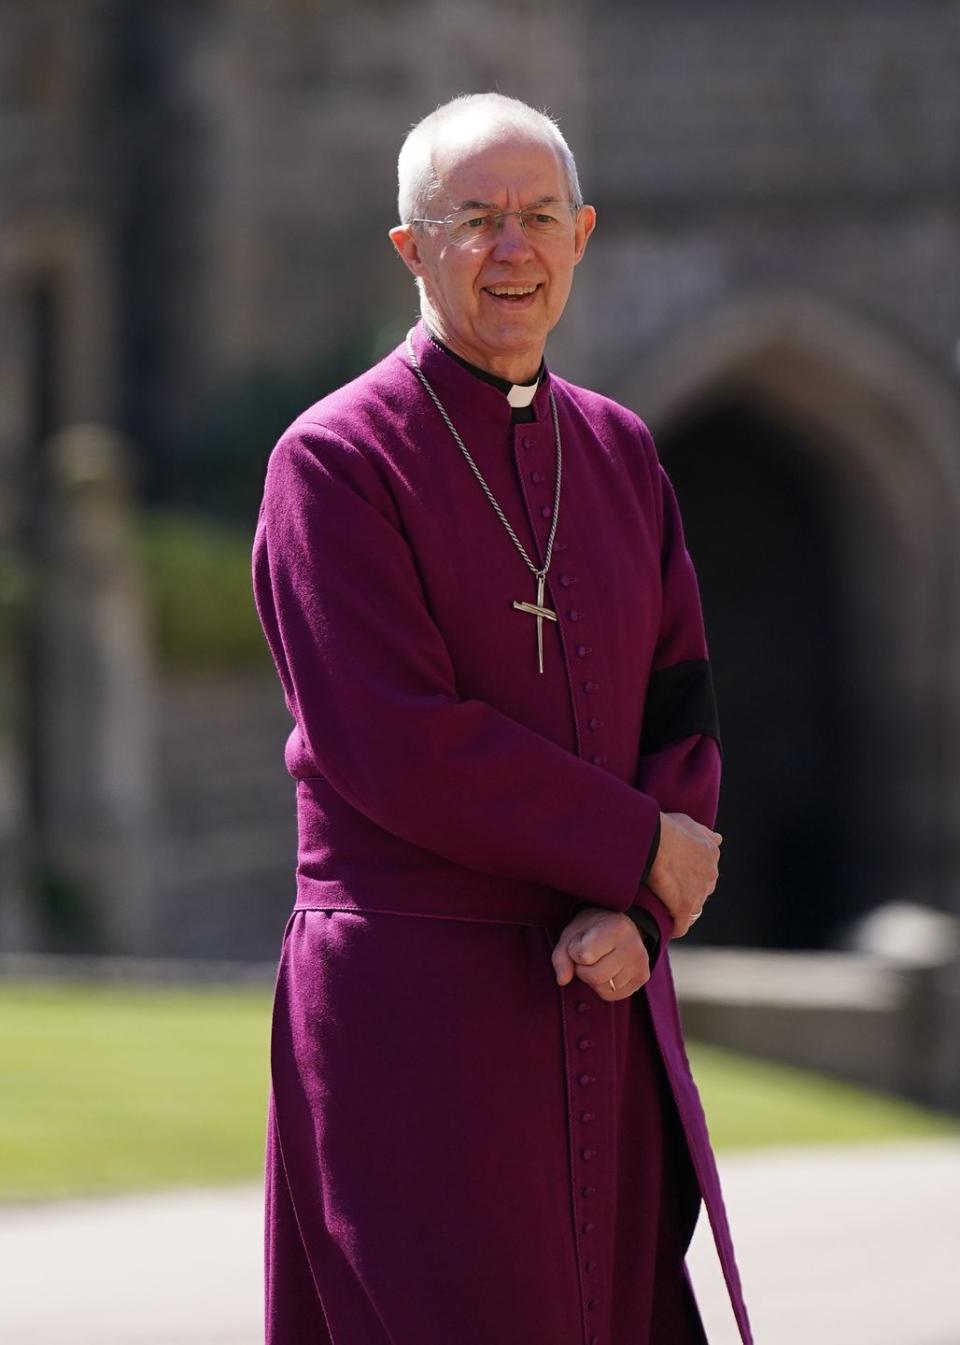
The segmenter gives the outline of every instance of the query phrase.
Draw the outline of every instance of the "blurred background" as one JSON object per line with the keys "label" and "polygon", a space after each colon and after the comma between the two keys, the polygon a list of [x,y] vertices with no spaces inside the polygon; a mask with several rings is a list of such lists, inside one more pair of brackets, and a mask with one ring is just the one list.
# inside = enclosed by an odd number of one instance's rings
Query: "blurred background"
{"label": "blurred background", "polygon": [[[123,1022],[131,1056],[105,1055],[99,1097],[127,1098],[151,1012],[180,1052],[190,1040],[198,1079],[246,1078],[244,1138],[227,1162],[228,1140],[162,1139],[178,1160],[107,1177],[103,1153],[36,1154],[26,1104],[0,1189],[21,1197],[249,1174],[258,1162],[269,978],[293,895],[294,794],[281,757],[288,719],[251,605],[249,556],[267,453],[295,413],[393,348],[416,317],[415,290],[385,236],[395,217],[395,157],[408,126],[456,92],[498,88],[557,115],[600,221],[547,359],[560,374],[626,402],[648,422],[678,492],[702,590],[724,741],[724,873],[709,914],[675,958],[688,1029],[704,1046],[770,1060],[864,1086],[861,1126],[949,1129],[960,1104],[960,21],[955,0],[813,0],[801,8],[749,0],[470,0],[274,0],[0,0],[0,980],[14,1077],[31,1101],[70,1074],[70,1059],[43,1060],[37,1032],[74,1061]],[[759,1082],[744,1140],[743,1074],[715,1111],[732,1099],[731,1142],[801,1142],[830,1110],[821,1093],[765,1113],[793,1084]],[[126,1135],[157,1112],[146,1096]],[[179,982],[154,1001],[144,987]]]}

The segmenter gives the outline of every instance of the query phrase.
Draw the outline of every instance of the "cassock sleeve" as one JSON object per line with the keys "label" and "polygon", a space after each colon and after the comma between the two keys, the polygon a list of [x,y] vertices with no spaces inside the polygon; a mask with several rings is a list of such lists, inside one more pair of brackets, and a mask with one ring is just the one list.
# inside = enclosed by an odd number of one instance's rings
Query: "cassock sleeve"
{"label": "cassock sleeve", "polygon": [[[672,482],[656,457],[651,438],[649,445],[657,463],[662,511],[662,606],[661,625],[646,697],[636,787],[656,799],[662,812],[682,812],[710,828],[715,826],[721,773],[721,747],[716,703],[698,585],[693,564],[686,547],[678,504]],[[637,922],[650,930],[651,919],[660,931],[652,957],[673,934],[673,918],[654,892],[641,880],[633,905]],[[648,856],[644,879],[655,861],[659,827]]]}
{"label": "cassock sleeve", "polygon": [[655,798],[576,756],[483,701],[458,697],[450,654],[427,606],[415,560],[398,520],[392,496],[373,460],[322,426],[300,424],[285,435],[271,455],[254,546],[254,586],[257,608],[301,740],[287,751],[294,774],[321,774],[346,801],[385,830],[460,865],[507,878],[543,884],[602,906],[623,911],[632,904],[660,816]]}

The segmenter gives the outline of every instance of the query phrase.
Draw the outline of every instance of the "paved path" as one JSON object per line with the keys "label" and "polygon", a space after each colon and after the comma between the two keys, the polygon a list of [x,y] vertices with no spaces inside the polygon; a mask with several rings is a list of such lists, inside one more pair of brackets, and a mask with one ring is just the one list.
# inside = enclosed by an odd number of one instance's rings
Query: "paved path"
{"label": "paved path", "polygon": [[[812,1149],[726,1156],[720,1167],[759,1345],[960,1345],[960,1291],[956,1289],[960,1252],[960,1141],[947,1141],[862,1148]],[[255,1186],[223,1191],[191,1192],[30,1207],[0,1207],[0,1342],[11,1345],[260,1345],[261,1189]],[[700,1225],[690,1259],[712,1345],[735,1345],[735,1335],[706,1228]]]}
{"label": "paved path", "polygon": [[[726,1157],[721,1163],[722,1180],[757,1345],[960,1345],[960,1141],[951,1140],[854,1148],[806,1149]],[[738,1342],[705,1225],[700,1221],[689,1261],[712,1345],[733,1345]]]}

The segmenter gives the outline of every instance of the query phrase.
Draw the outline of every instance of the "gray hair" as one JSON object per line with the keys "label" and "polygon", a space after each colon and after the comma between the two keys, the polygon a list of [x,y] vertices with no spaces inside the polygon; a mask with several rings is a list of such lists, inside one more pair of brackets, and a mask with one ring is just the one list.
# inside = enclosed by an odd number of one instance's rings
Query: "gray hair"
{"label": "gray hair", "polygon": [[494,92],[461,95],[440,106],[414,126],[405,139],[398,158],[398,208],[400,221],[405,224],[427,215],[430,201],[439,186],[433,162],[434,143],[443,130],[458,121],[473,121],[492,127],[509,127],[524,131],[543,142],[557,153],[565,171],[571,202],[578,207],[583,203],[574,157],[556,122],[548,115],[516,99]]}

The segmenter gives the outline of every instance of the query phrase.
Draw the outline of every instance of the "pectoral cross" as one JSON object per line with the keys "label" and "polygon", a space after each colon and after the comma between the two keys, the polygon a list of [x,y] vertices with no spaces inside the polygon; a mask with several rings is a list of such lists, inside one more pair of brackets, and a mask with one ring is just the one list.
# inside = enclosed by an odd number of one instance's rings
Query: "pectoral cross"
{"label": "pectoral cross", "polygon": [[558,617],[555,612],[544,605],[544,596],[545,576],[540,573],[537,577],[537,595],[536,604],[514,600],[512,605],[516,609],[534,615],[537,619],[538,667],[540,675],[544,672],[543,659],[543,620],[547,619],[556,622]]}

